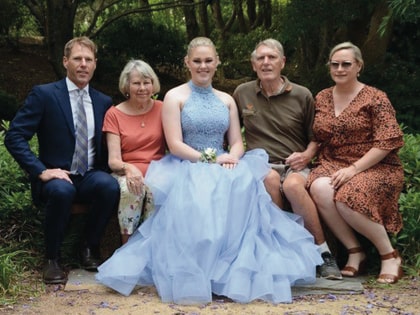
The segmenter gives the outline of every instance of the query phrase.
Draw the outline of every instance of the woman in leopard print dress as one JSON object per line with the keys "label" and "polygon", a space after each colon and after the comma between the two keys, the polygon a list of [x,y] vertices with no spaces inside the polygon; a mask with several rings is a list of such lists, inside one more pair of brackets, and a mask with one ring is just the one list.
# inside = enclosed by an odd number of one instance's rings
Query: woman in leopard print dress
{"label": "woman in leopard print dress", "polygon": [[336,85],[322,91],[316,96],[314,130],[315,137],[319,144],[319,151],[317,164],[308,178],[308,187],[323,219],[341,243],[347,248],[349,256],[347,263],[341,272],[343,276],[352,277],[356,276],[367,258],[361,247],[354,231],[358,232],[372,242],[381,256],[381,271],[377,281],[381,283],[395,283],[402,275],[402,261],[397,251],[392,246],[387,233],[397,233],[402,227],[402,219],[398,209],[398,199],[403,186],[404,177],[401,163],[398,156],[398,149],[403,146],[403,136],[395,117],[395,111],[385,93],[375,88],[364,84],[357,79],[363,66],[363,59],[359,48],[348,41],[338,45],[331,50],[329,61],[330,74]]}

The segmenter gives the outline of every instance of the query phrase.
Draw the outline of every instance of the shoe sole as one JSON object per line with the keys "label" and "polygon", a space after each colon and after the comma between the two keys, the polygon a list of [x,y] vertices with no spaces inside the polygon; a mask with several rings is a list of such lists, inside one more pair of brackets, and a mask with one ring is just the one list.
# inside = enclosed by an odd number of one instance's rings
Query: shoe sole
{"label": "shoe sole", "polygon": [[328,275],[330,276],[322,277],[323,276],[319,277],[325,279],[330,280],[342,280],[343,278],[342,276],[340,277],[332,275]]}
{"label": "shoe sole", "polygon": [[88,267],[82,266],[83,269],[90,272],[96,272],[98,271],[97,267]]}
{"label": "shoe sole", "polygon": [[55,280],[47,281],[43,280],[44,284],[48,285],[53,284],[65,284],[67,283],[67,279],[63,279],[65,280]]}

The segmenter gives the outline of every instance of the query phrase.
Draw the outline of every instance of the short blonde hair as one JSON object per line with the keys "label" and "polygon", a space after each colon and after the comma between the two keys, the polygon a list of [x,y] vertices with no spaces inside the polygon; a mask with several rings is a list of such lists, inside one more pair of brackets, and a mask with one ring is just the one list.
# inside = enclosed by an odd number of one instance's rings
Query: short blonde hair
{"label": "short blonde hair", "polygon": [[352,50],[355,60],[360,64],[363,69],[364,63],[361,51],[357,46],[352,43],[348,41],[346,42],[345,42],[338,44],[331,49],[328,62],[330,62],[332,57],[337,51],[345,49],[349,49]]}
{"label": "short blonde hair", "polygon": [[119,89],[121,93],[125,96],[129,93],[129,83],[130,76],[134,71],[138,74],[143,78],[151,79],[153,86],[153,94],[159,93],[160,89],[160,83],[158,78],[155,72],[149,64],[141,60],[136,60],[132,59],[125,66],[120,75],[119,82]]}
{"label": "short blonde hair", "polygon": [[67,42],[64,48],[64,56],[69,59],[72,49],[75,44],[80,44],[78,45],[84,46],[90,49],[94,54],[94,55],[96,59],[97,53],[97,46],[92,40],[85,36],[81,36],[83,37],[76,37],[72,39]]}
{"label": "short blonde hair", "polygon": [[285,56],[284,55],[284,50],[282,45],[278,40],[271,38],[267,39],[266,39],[258,43],[255,48],[251,54],[251,60],[255,60],[256,56],[256,50],[261,46],[266,46],[272,49],[274,49],[278,51],[281,57]]}

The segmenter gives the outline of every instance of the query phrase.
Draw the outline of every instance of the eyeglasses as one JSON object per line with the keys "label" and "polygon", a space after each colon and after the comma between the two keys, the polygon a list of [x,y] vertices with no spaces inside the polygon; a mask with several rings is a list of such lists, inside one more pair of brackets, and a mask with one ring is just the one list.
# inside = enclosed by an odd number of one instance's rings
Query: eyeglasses
{"label": "eyeglasses", "polygon": [[337,61],[330,61],[329,64],[330,68],[336,70],[341,66],[342,69],[347,70],[352,66],[354,62],[348,61],[339,62]]}

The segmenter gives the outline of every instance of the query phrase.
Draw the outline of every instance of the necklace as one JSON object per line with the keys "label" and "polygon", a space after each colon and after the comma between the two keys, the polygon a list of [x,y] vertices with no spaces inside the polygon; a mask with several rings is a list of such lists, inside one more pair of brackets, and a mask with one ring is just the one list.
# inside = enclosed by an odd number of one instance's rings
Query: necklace
{"label": "necklace", "polygon": [[147,124],[147,115],[151,110],[153,106],[154,102],[154,100],[150,100],[152,101],[146,105],[144,109],[144,113],[143,113],[138,116],[142,116],[141,117],[142,122],[141,120],[140,126],[141,128],[145,128]]}
{"label": "necklace", "polygon": [[144,120],[142,120],[141,125],[140,123],[141,128],[145,128],[146,125],[146,121]]}

